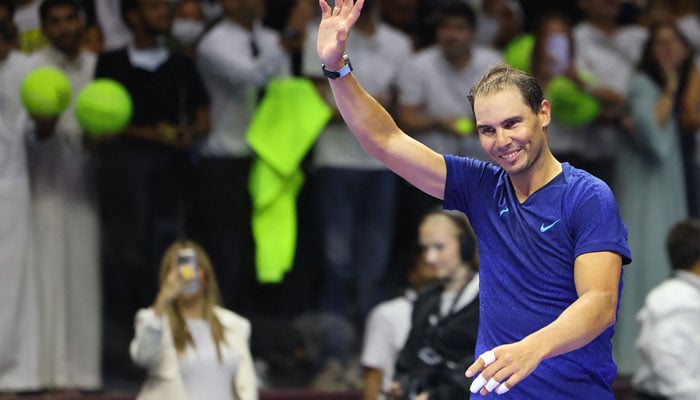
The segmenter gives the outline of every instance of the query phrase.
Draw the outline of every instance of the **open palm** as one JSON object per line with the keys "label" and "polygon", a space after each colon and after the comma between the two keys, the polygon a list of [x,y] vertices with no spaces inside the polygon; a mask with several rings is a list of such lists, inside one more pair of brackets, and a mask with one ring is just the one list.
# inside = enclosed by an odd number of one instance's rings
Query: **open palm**
{"label": "open palm", "polygon": [[330,68],[340,68],[343,64],[342,57],[345,51],[347,39],[350,29],[359,17],[364,0],[335,0],[335,8],[331,9],[326,0],[318,0],[322,10],[322,19],[319,28],[317,42],[317,49],[318,55],[322,62]]}

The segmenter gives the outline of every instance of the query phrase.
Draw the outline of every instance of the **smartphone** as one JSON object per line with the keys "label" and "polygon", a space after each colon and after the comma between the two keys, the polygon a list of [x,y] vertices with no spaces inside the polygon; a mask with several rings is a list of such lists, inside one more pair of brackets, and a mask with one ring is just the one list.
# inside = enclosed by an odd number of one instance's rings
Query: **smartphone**
{"label": "smartphone", "polygon": [[562,75],[569,67],[570,58],[569,39],[564,33],[555,33],[547,36],[546,43],[546,50],[551,60],[550,68],[552,73],[555,75]]}
{"label": "smartphone", "polygon": [[183,290],[182,294],[191,294],[197,292],[199,289],[199,281],[197,278],[197,273],[198,267],[196,254],[193,248],[184,248],[177,251],[177,265],[180,273],[188,282],[188,283]]}

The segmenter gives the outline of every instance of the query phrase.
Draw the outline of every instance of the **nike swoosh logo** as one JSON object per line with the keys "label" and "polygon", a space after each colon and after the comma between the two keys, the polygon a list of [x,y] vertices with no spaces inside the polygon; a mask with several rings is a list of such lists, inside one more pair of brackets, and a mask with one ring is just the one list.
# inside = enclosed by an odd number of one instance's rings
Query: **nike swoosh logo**
{"label": "nike swoosh logo", "polygon": [[549,230],[557,224],[562,219],[557,219],[557,220],[550,224],[546,226],[543,224],[541,224],[540,231],[541,232],[543,233]]}
{"label": "nike swoosh logo", "polygon": [[503,216],[502,215],[508,212],[509,212],[509,210],[507,206],[506,208],[505,208],[501,210],[500,210],[499,214],[499,218]]}

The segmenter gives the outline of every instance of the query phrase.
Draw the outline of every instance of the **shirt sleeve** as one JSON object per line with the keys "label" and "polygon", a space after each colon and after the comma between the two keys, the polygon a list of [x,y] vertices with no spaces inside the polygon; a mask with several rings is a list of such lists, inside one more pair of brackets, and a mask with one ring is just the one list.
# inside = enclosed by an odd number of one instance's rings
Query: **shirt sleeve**
{"label": "shirt sleeve", "polygon": [[476,198],[481,197],[482,193],[490,191],[496,186],[498,178],[497,169],[492,164],[482,161],[466,157],[462,157],[450,155],[444,155],[447,169],[447,174],[443,204],[443,209],[463,211],[469,218],[470,214],[470,207]]}
{"label": "shirt sleeve", "polygon": [[586,253],[608,251],[620,254],[623,260],[623,265],[629,264],[631,260],[631,254],[627,242],[627,229],[622,221],[617,204],[611,190],[606,184],[594,177],[590,177],[586,182],[590,184],[583,190],[573,192],[578,193],[573,200],[574,205],[571,209],[571,223],[575,239],[575,257]]}
{"label": "shirt sleeve", "polygon": [[163,331],[165,324],[163,317],[158,317],[151,308],[141,310],[136,314],[135,323],[135,336],[131,341],[129,350],[132,359],[136,364],[146,368],[152,368],[160,362],[162,351],[162,343]]}
{"label": "shirt sleeve", "polygon": [[393,363],[395,356],[391,354],[392,343],[394,332],[392,332],[391,325],[386,318],[385,313],[381,312],[381,308],[375,308],[370,314],[367,320],[367,325],[365,330],[364,343],[361,356],[361,364],[366,367],[376,368],[385,371],[391,367],[386,363]]}
{"label": "shirt sleeve", "polygon": [[[642,334],[639,343],[645,360],[649,360],[654,383],[652,386],[661,394],[669,398],[680,400],[700,400],[700,380],[698,376],[700,369],[700,336],[697,331],[700,326],[700,314],[696,308],[684,306],[679,309],[664,315],[654,315],[647,313],[646,319],[642,321]],[[686,304],[693,304],[692,299]],[[677,291],[674,295],[680,295]]]}

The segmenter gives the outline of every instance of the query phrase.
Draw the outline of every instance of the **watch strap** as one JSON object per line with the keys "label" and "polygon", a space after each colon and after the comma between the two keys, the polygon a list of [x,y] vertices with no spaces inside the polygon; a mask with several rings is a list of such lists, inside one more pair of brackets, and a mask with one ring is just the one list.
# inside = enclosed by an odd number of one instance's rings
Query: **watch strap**
{"label": "watch strap", "polygon": [[346,53],[343,57],[345,64],[343,67],[336,71],[331,71],[326,68],[325,64],[322,64],[322,71],[324,75],[328,78],[333,79],[337,79],[346,76],[352,72],[353,68],[349,58]]}

